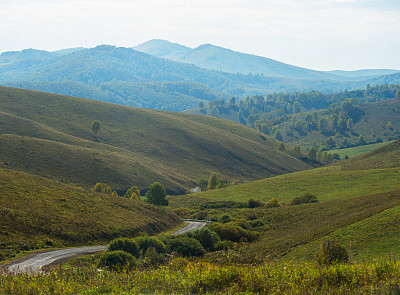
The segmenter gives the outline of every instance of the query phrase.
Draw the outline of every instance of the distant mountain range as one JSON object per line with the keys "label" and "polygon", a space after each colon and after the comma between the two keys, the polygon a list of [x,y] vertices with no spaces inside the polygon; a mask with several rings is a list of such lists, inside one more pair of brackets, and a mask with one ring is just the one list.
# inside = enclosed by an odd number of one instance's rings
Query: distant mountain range
{"label": "distant mountain range", "polygon": [[265,58],[241,53],[211,45],[204,45],[194,49],[166,41],[154,40],[138,46],[134,49],[104,45],[89,49],[79,47],[51,52],[41,50],[29,49],[16,52],[5,52],[0,55],[0,85],[29,89],[93,99],[138,107],[177,111],[196,107],[200,102],[235,96],[240,98],[249,95],[264,95],[275,92],[298,92],[314,90],[326,92],[365,88],[367,84],[400,83],[400,73],[395,73],[391,70],[368,70],[352,72],[320,72],[296,67]]}
{"label": "distant mountain range", "polygon": [[287,64],[271,59],[265,57],[242,53],[210,44],[205,44],[193,49],[182,45],[164,40],[154,39],[134,47],[135,50],[159,57],[179,62],[193,64],[203,68],[233,73],[249,74],[250,73],[273,77],[300,79],[347,80],[362,80],[379,76],[393,74],[400,71],[400,70],[370,70],[348,71],[317,71],[303,68]]}

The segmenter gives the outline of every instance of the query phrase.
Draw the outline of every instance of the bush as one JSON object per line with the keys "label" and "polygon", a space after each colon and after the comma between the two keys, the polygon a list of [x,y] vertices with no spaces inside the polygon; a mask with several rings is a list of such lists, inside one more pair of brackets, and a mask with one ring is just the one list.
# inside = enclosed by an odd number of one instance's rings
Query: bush
{"label": "bush", "polygon": [[135,266],[136,265],[136,261],[134,257],[134,256],[129,253],[119,250],[115,251],[113,251],[104,253],[100,258],[97,265],[99,267],[106,267],[110,269],[110,270],[121,271],[124,267],[130,268]]}
{"label": "bush", "polygon": [[247,202],[247,207],[250,208],[254,208],[263,206],[263,204],[259,201],[251,198],[251,200],[250,198]]}
{"label": "bush", "polygon": [[165,253],[167,252],[167,248],[165,244],[160,240],[159,239],[154,237],[143,236],[141,237],[136,237],[134,240],[142,251],[143,254],[145,254],[148,249],[148,248],[153,247],[156,251],[158,253]]}
{"label": "bush", "polygon": [[317,260],[320,265],[330,265],[336,263],[347,263],[349,260],[349,255],[347,249],[343,246],[333,241],[323,241],[320,246],[321,250],[317,255]]}
{"label": "bush", "polygon": [[215,246],[215,250],[218,251],[233,249],[234,245],[234,243],[230,241],[226,240],[225,240],[218,242]]}
{"label": "bush", "polygon": [[139,256],[140,252],[138,244],[132,239],[124,238],[117,238],[112,241],[109,245],[107,251],[111,252],[114,251],[120,250],[130,254],[137,257]]}
{"label": "bush", "polygon": [[293,199],[290,204],[293,205],[297,205],[309,203],[313,203],[318,202],[317,198],[314,194],[308,193],[307,193],[300,196],[293,198]]}
{"label": "bush", "polygon": [[231,219],[229,215],[225,214],[220,218],[221,223],[227,223],[231,221]]}
{"label": "bush", "polygon": [[257,240],[259,236],[258,233],[247,230],[244,229],[239,226],[235,225],[234,223],[230,222],[231,223],[221,224],[223,225],[214,223],[210,227],[209,225],[210,229],[214,231],[219,235],[222,240],[228,240],[234,242],[244,241],[251,242]]}
{"label": "bush", "polygon": [[209,251],[213,251],[215,250],[215,246],[218,242],[222,241],[221,240],[217,233],[207,228],[203,228],[205,229],[198,230],[192,233],[188,233],[187,236],[194,239],[198,240],[201,244],[203,248]]}
{"label": "bush", "polygon": [[196,256],[201,256],[206,252],[199,241],[193,238],[181,236],[179,237],[174,237],[166,239],[165,241],[168,247],[171,252],[175,252],[185,257]]}
{"label": "bush", "polygon": [[265,203],[264,207],[267,208],[281,207],[280,206],[280,205],[277,199],[275,198],[274,198],[270,200],[266,203]]}

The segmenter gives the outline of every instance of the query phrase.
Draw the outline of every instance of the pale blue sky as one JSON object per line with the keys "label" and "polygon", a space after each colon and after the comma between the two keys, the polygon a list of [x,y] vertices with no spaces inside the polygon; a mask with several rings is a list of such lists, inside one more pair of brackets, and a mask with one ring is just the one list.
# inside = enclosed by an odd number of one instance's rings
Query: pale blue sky
{"label": "pale blue sky", "polygon": [[130,47],[154,38],[164,39],[192,47],[205,43],[210,43],[235,50],[264,56],[294,65],[321,70],[341,69],[350,70],[365,68],[389,68],[400,69],[400,0],[217,0],[95,0],[78,1],[70,0],[0,0],[0,52],[30,48],[53,50],[80,46],[91,47],[101,44],[107,44]]}

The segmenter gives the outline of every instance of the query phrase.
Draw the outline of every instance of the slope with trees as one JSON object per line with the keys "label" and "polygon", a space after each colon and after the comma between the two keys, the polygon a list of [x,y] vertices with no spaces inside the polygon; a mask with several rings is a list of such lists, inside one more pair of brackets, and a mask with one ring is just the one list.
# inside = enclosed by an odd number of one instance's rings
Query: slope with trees
{"label": "slope with trees", "polygon": [[[274,174],[280,174],[312,168],[305,163],[277,150],[279,142],[252,129],[230,121],[194,115],[132,108],[77,98],[2,87],[0,91],[0,98],[2,107],[0,131],[2,135],[0,161],[2,166],[21,170],[90,188],[98,182],[107,183],[113,190],[124,191],[135,185],[144,190],[153,182],[158,181],[166,187],[169,193],[186,191],[199,178],[214,171],[230,181],[258,179]],[[95,135],[92,131],[91,124],[97,120],[101,123],[101,127]]]}

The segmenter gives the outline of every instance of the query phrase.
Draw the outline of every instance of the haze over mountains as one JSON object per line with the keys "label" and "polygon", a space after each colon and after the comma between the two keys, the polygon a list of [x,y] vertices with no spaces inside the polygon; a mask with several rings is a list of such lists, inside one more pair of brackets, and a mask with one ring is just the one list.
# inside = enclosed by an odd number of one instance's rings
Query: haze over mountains
{"label": "haze over mountains", "polygon": [[[274,92],[290,92],[317,90],[324,92],[332,92],[348,89],[363,89],[367,84],[400,83],[400,73],[395,73],[391,70],[369,70],[353,72],[335,72],[331,73],[314,71],[285,64],[270,59],[237,52],[211,45],[205,45],[192,49],[166,41],[154,40],[138,46],[134,49],[102,45],[91,49],[75,48],[52,52],[30,49],[17,52],[5,52],[0,55],[0,85],[16,87],[87,98],[138,107],[177,111],[181,111],[195,107],[201,102],[234,96],[241,98],[247,95],[263,95]],[[152,54],[143,53],[136,50],[145,51]]]}
{"label": "haze over mountains", "polygon": [[307,69],[287,64],[265,57],[242,53],[210,44],[203,44],[193,49],[182,45],[164,40],[154,39],[134,47],[135,50],[159,57],[169,59],[174,61],[192,64],[207,69],[235,73],[247,74],[251,73],[256,74],[262,74],[265,76],[286,78],[303,79],[356,80],[360,80],[385,75],[393,74],[400,71],[387,69],[377,70],[343,71],[337,70],[324,72]]}

